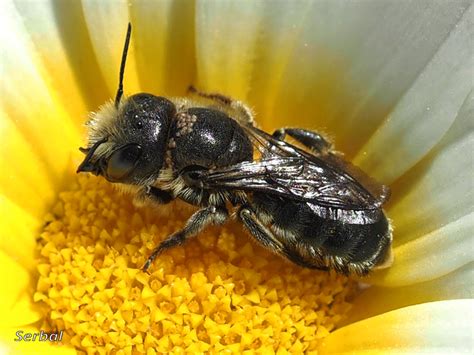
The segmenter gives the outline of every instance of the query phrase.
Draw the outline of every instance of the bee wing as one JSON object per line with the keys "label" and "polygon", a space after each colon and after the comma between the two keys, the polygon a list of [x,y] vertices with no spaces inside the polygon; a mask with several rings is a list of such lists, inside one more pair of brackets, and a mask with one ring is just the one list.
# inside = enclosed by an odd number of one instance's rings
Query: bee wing
{"label": "bee wing", "polygon": [[248,161],[230,166],[202,172],[199,178],[204,188],[232,188],[247,191],[258,191],[280,195],[284,197],[308,202],[322,207],[346,210],[378,210],[386,199],[388,195],[388,188],[380,188],[380,193],[372,194],[370,190],[378,191],[375,187],[370,189],[361,184],[351,173],[352,166],[332,154],[321,156],[304,151],[289,143],[277,140],[270,135],[254,127],[245,127],[261,155],[257,161]]}
{"label": "bee wing", "polygon": [[378,182],[368,175],[358,167],[344,160],[340,157],[333,154],[329,154],[323,157],[323,159],[334,166],[336,166],[356,180],[361,186],[377,200],[380,205],[382,205],[390,199],[391,192],[389,187]]}

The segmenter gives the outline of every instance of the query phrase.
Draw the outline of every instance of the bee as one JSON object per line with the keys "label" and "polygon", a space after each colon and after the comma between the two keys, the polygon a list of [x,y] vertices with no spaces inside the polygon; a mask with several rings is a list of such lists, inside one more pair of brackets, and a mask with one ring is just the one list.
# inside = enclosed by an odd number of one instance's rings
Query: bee
{"label": "bee", "polygon": [[[168,249],[181,245],[210,225],[221,225],[231,217],[238,219],[249,233],[260,245],[302,267],[323,270],[333,269],[342,274],[365,275],[375,267],[384,267],[390,263],[392,232],[391,226],[381,206],[389,199],[389,189],[373,180],[341,157],[324,137],[316,132],[300,128],[281,128],[270,134],[256,127],[252,112],[245,104],[220,94],[209,94],[190,89],[194,98],[166,98],[143,92],[123,98],[123,79],[131,32],[129,23],[121,61],[118,90],[114,101],[104,105],[88,122],[88,148],[79,148],[86,156],[76,171],[100,175],[110,182],[124,186],[135,194],[135,201],[165,204],[177,198],[199,208],[189,219],[183,228],[168,237],[155,248],[143,266],[143,271],[147,271],[157,256]],[[299,145],[288,143],[286,136],[293,138]]]}

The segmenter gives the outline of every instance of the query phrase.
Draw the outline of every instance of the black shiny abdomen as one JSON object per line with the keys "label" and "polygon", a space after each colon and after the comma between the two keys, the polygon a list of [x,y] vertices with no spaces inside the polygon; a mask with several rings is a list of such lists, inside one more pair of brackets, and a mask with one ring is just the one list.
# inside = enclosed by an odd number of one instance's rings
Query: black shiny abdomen
{"label": "black shiny abdomen", "polygon": [[201,166],[206,168],[227,166],[244,161],[251,161],[253,157],[253,150],[251,142],[239,124],[222,112],[206,108],[192,108],[187,110],[187,114],[196,116],[196,122],[192,124],[191,132],[176,136],[179,129],[176,125],[172,129],[171,136],[177,145],[172,150],[172,155],[173,165],[175,169],[180,170],[188,166]]}
{"label": "black shiny abdomen", "polygon": [[[253,202],[258,211],[271,217],[272,228],[279,238],[293,239],[294,245],[302,243],[309,247],[322,251],[325,255],[342,258],[348,264],[355,264],[369,262],[376,264],[383,260],[390,245],[388,238],[390,234],[388,221],[382,212],[380,218],[375,223],[367,224],[352,224],[339,221],[321,218],[313,212],[306,202],[297,201],[270,194],[254,193]],[[296,246],[292,252],[299,253]],[[342,272],[347,273],[343,268]],[[303,260],[304,255],[300,255]]]}

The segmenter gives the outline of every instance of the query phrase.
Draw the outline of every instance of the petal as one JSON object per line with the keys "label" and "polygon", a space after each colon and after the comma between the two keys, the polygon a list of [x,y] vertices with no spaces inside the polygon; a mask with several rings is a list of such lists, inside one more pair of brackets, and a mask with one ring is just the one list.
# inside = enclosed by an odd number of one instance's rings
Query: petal
{"label": "petal", "polygon": [[39,354],[52,355],[73,355],[77,353],[75,349],[61,344],[56,345],[47,341],[14,341],[18,339],[16,335],[18,331],[23,331],[19,335],[23,336],[27,333],[39,333],[39,330],[31,327],[26,327],[22,328],[0,328],[0,354],[30,354],[35,355]]}
{"label": "petal", "polygon": [[195,61],[195,13],[194,2],[165,0],[156,2],[144,1],[134,2],[130,9],[131,20],[134,27],[132,41],[137,49],[136,54],[136,62],[140,83],[140,89],[144,91],[162,95],[184,95],[190,85],[194,83],[196,66]]}
{"label": "petal", "polygon": [[[82,5],[82,12],[89,34],[90,41],[94,52],[90,54],[95,56],[108,89],[107,98],[114,98],[117,91],[119,71],[128,22],[130,21],[129,9],[129,5],[128,1],[122,0],[110,2],[109,1],[99,2],[91,0],[81,1]],[[139,92],[139,86],[136,62],[134,49],[136,45],[134,41],[131,41],[127,58],[124,88],[125,92]]]}
{"label": "petal", "polygon": [[[61,184],[64,174],[70,167],[71,149],[79,145],[79,136],[75,119],[71,119],[70,115],[84,109],[77,92],[60,79],[49,79],[48,71],[57,64],[58,75],[65,75],[66,79],[72,77],[64,53],[60,52],[58,38],[51,34],[38,37],[30,35],[28,28],[32,24],[28,13],[22,15],[12,3],[2,2],[0,6],[0,23],[9,30],[0,32],[0,42],[2,46],[2,103],[0,111],[0,131],[4,148],[0,153],[0,186],[2,216],[0,248],[28,268],[33,267],[33,249],[35,242],[35,232],[39,226],[46,209],[54,198],[57,187]],[[58,62],[50,62],[43,56],[52,55],[43,49],[37,51],[34,42],[44,38],[51,39],[53,55]],[[64,85],[64,92],[71,94],[70,99],[79,101],[69,105],[60,92],[59,86]],[[40,33],[46,29],[40,23],[35,27]]]}
{"label": "petal", "polygon": [[473,341],[473,328],[472,324],[474,300],[451,300],[453,301],[434,302],[403,308],[361,321],[342,328],[332,333],[325,339],[321,352],[331,354],[336,353],[341,354],[345,353],[358,354],[376,353],[393,354],[434,353],[443,354],[450,353],[457,354],[472,353]]}
{"label": "petal", "polygon": [[[0,171],[9,173],[0,174],[0,194],[7,200],[21,209],[27,214],[39,217],[45,207],[45,203],[53,199],[55,187],[49,172],[49,168],[45,163],[42,156],[38,154],[15,124],[13,119],[11,119],[5,114],[0,114],[0,130],[6,149],[1,150],[0,155]],[[17,214],[16,208],[10,211],[10,207],[4,209],[5,212],[13,215]],[[13,233],[8,233],[9,238],[18,238],[19,236]],[[11,224],[15,219],[4,219],[5,223]],[[24,226],[30,225],[31,220],[27,219]],[[17,157],[21,156],[21,163]]]}
{"label": "petal", "polygon": [[474,91],[465,99],[465,101],[453,125],[441,141],[424,159],[392,186],[392,203],[388,213],[395,223],[394,239],[395,245],[400,245],[453,222],[473,211],[474,192],[472,185],[474,178],[474,161],[471,153],[474,149],[474,123],[472,119],[474,112]]}
{"label": "petal", "polygon": [[30,270],[35,269],[35,258],[34,251],[36,243],[36,233],[41,224],[39,218],[31,215],[4,196],[0,195],[0,212],[2,219],[0,222],[0,252],[4,252],[10,258],[17,261],[22,266]]}
{"label": "petal", "polygon": [[[51,180],[57,183],[68,166],[70,158],[70,149],[79,144],[79,136],[76,125],[70,120],[64,107],[68,104],[60,100],[44,73],[42,62],[34,48],[28,33],[24,27],[20,16],[10,3],[2,3],[0,11],[0,23],[8,29],[8,31],[0,31],[0,42],[2,46],[2,119],[7,118],[11,120],[11,124],[7,126],[2,125],[2,137],[8,140],[9,135],[14,127],[19,130],[25,142],[44,165],[38,175],[47,174]],[[8,144],[2,151],[2,160],[9,162],[9,169],[15,170],[15,166],[23,163]]]}
{"label": "petal", "polygon": [[42,316],[37,306],[32,303],[32,277],[25,268],[18,263],[12,260],[11,257],[0,250],[0,276],[2,280],[2,291],[0,294],[0,311],[2,315],[0,326],[19,326],[33,323],[39,320]]}
{"label": "petal", "polygon": [[[198,85],[201,90],[210,91],[219,91],[223,93],[230,94],[237,98],[242,99],[247,96],[252,75],[254,56],[258,41],[256,34],[263,15],[263,10],[267,7],[261,2],[231,2],[199,1],[196,5],[196,45]],[[229,17],[233,18],[229,22]]]}
{"label": "petal", "polygon": [[15,300],[14,305],[10,309],[6,310],[2,313],[2,318],[0,322],[0,327],[22,327],[26,325],[34,324],[40,321],[45,317],[45,313],[38,304],[32,302],[32,298],[31,295],[32,291],[23,293],[21,297]]}
{"label": "petal", "polygon": [[352,304],[352,312],[349,319],[345,320],[345,324],[353,323],[357,321],[393,310],[404,307],[417,304],[437,301],[457,299],[466,299],[473,298],[474,294],[474,286],[472,282],[474,278],[474,263],[470,263],[442,277],[429,281],[403,287],[391,288],[374,286],[367,289],[360,294]]}
{"label": "petal", "polygon": [[[76,120],[70,116],[84,109],[79,93],[63,80],[71,80],[72,75],[55,31],[38,36],[51,26],[40,21],[34,25],[30,12],[20,14],[12,3],[2,2],[0,6],[0,23],[9,30],[0,32],[0,42],[2,46],[2,103],[0,111],[0,132],[4,148],[0,153],[0,193],[2,197],[0,201],[2,214],[0,248],[24,266],[31,269],[34,265],[33,250],[35,243],[35,233],[40,224],[46,209],[52,201],[66,171],[70,168],[71,156],[71,149],[79,145],[79,137]],[[36,50],[35,40],[38,45],[44,39],[51,41],[50,53],[44,48]],[[65,76],[61,79],[49,79],[48,73],[55,66],[57,76]],[[69,105],[63,94],[63,90],[75,102]],[[37,12],[51,19],[46,8]],[[39,32],[32,35],[28,31],[33,28]]]}
{"label": "petal", "polygon": [[[411,86],[461,17],[467,5],[459,2],[457,6],[440,2],[402,2],[378,5],[373,2],[316,2],[298,2],[300,12],[293,16],[291,10],[289,26],[281,26],[282,32],[295,33],[294,42],[289,45],[278,40],[278,31],[264,32],[256,50],[250,46],[243,46],[242,52],[249,56],[256,53],[254,77],[250,84],[253,93],[272,93],[273,102],[260,112],[258,104],[250,94],[249,100],[272,126],[297,125],[324,129],[335,136],[337,148],[352,156],[363,144]],[[270,60],[276,47],[278,55],[283,54],[284,67],[276,60]],[[272,3],[270,15],[282,7],[281,3]],[[290,53],[280,53],[280,45]],[[272,89],[269,85],[277,85],[278,90]],[[274,20],[275,27],[282,24]],[[268,85],[258,86],[266,81]]]}
{"label": "petal", "polygon": [[[199,82],[206,90],[220,90],[247,100],[260,116],[259,122],[275,127],[287,125],[326,126],[329,132],[337,134],[338,147],[349,152],[363,143],[412,83],[460,18],[467,5],[460,2],[457,6],[440,2],[432,3],[420,3],[404,2],[378,6],[371,2],[291,2],[252,2],[253,8],[247,3],[203,2],[197,4],[197,47]],[[233,14],[230,22],[224,14]],[[435,16],[442,11],[443,16]]]}
{"label": "petal", "polygon": [[389,268],[374,273],[368,278],[368,282],[393,287],[398,287],[435,279],[445,275],[473,261],[474,257],[472,250],[473,243],[472,232],[474,229],[474,212],[473,212],[433,232],[404,244],[398,247],[394,248],[394,264]]}
{"label": "petal", "polygon": [[394,247],[395,262],[391,268],[374,273],[370,279],[373,282],[387,286],[401,286],[431,280],[442,276],[472,261],[472,237],[473,214],[474,214],[472,182],[474,178],[474,171],[472,155],[468,153],[474,151],[474,126],[472,122],[472,113],[474,109],[474,95],[472,92],[465,101],[452,127],[430,154],[393,186],[393,206],[389,210],[389,215],[394,221]]}
{"label": "petal", "polygon": [[[78,16],[77,10],[74,17],[70,15],[71,11],[78,8],[77,3],[70,3],[66,5],[61,2],[31,2],[17,1],[14,3],[16,15],[9,16],[21,22],[22,37],[28,44],[31,56],[37,56],[36,69],[47,82],[50,91],[58,97],[58,103],[62,104],[67,115],[61,118],[65,121],[70,120],[78,127],[82,125],[89,110],[95,107],[103,102],[104,85],[97,70],[97,65],[89,43],[82,16]],[[82,18],[82,27],[79,23]]]}
{"label": "petal", "polygon": [[117,89],[119,68],[121,59],[126,27],[128,20],[132,23],[132,37],[126,67],[124,82],[124,90],[129,93],[144,91],[164,95],[184,95],[189,85],[194,83],[195,69],[194,36],[194,2],[165,0],[157,2],[143,1],[137,1],[130,5],[128,1],[101,2],[87,1],[82,2],[83,10],[94,52],[107,84],[109,97],[114,97]]}
{"label": "petal", "polygon": [[[350,154],[356,151],[367,139],[417,77],[420,71],[430,60],[447,34],[458,21],[460,16],[466,6],[454,6],[437,2],[395,2],[378,6],[371,2],[355,2],[349,3],[341,1],[338,6],[328,6],[328,2],[315,2],[298,45],[288,65],[282,85],[276,113],[286,115],[298,112],[298,120],[302,120],[305,125],[325,124],[328,131],[336,133],[337,147]],[[441,11],[444,16],[436,16]]]}
{"label": "petal", "polygon": [[474,6],[470,6],[442,44],[432,59],[419,75],[400,101],[377,131],[365,145],[355,159],[355,163],[385,183],[391,183],[413,166],[434,146],[447,131],[454,121],[465,99],[473,87],[471,68],[473,59],[472,50],[466,43],[471,43],[474,35],[473,19],[474,15]]}

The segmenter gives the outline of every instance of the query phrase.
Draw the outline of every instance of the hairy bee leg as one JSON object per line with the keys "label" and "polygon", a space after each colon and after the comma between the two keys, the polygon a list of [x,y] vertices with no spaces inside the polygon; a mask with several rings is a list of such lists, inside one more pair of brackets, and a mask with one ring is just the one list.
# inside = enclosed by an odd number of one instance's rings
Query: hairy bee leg
{"label": "hairy bee leg", "polygon": [[279,140],[284,140],[287,134],[302,144],[309,148],[321,153],[325,152],[331,148],[332,144],[323,138],[319,133],[312,131],[304,129],[296,128],[279,128],[273,133],[273,137]]}
{"label": "hairy bee leg", "polygon": [[279,240],[275,236],[259,219],[258,217],[251,207],[246,205],[241,207],[239,211],[239,218],[250,233],[256,240],[258,242],[270,251],[274,252],[282,257],[287,259],[300,266],[313,269],[317,269],[326,271],[330,268],[323,266],[316,265],[310,263],[300,256],[297,252],[290,249]]}
{"label": "hairy bee leg", "polygon": [[239,210],[238,214],[240,219],[244,225],[248,230],[253,237],[262,245],[268,249],[281,255],[284,255],[283,251],[285,247],[274,235],[258,218],[254,211],[250,208],[246,206],[242,206]]}
{"label": "hairy bee leg", "polygon": [[195,94],[201,97],[209,99],[228,107],[235,111],[239,116],[242,122],[241,123],[247,124],[254,125],[253,113],[250,108],[240,101],[236,100],[224,95],[217,93],[206,93],[198,90],[192,85],[188,87],[188,92]]}
{"label": "hairy bee leg", "polygon": [[153,251],[142,268],[143,271],[147,271],[148,269],[159,254],[166,250],[184,243],[188,239],[194,236],[211,224],[221,224],[225,222],[228,217],[228,213],[226,207],[216,206],[211,206],[197,211],[190,217],[183,229],[173,234],[160,243]]}

